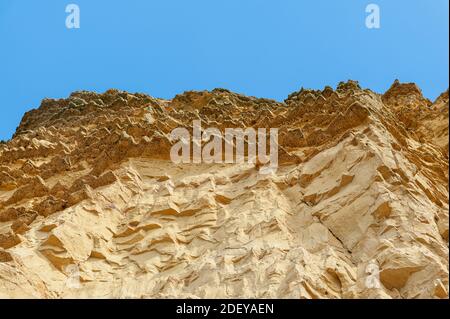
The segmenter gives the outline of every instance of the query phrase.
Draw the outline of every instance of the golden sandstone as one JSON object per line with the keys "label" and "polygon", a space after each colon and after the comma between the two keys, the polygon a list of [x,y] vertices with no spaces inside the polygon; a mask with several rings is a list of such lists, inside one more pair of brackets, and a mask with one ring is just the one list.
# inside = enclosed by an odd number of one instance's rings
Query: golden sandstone
{"label": "golden sandstone", "polygon": [[[103,93],[75,92],[67,99],[44,99],[39,109],[26,112],[13,138],[0,146],[0,298],[383,298],[448,298],[448,100],[448,90],[434,102],[425,99],[416,85],[396,82],[382,95],[363,89],[354,80],[338,84],[337,89],[303,90],[293,93],[283,102],[244,96],[220,88],[209,92],[187,92],[168,100],[114,90]],[[222,163],[175,163],[170,160],[171,132],[178,127],[191,130],[193,121],[200,121],[203,128],[256,128],[278,128],[278,168],[264,175],[259,169],[260,162]]]}

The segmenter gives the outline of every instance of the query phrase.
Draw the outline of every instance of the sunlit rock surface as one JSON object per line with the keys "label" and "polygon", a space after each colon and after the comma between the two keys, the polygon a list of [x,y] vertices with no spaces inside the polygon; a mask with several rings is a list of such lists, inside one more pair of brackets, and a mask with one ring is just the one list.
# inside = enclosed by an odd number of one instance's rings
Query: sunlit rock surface
{"label": "sunlit rock surface", "polygon": [[[0,298],[7,298],[420,298],[448,298],[448,90],[433,103],[423,97],[417,85],[395,82],[384,95],[360,88],[357,82],[349,81],[323,90],[301,90],[292,94],[283,102],[244,96],[220,88],[209,92],[187,92],[168,100],[114,90],[103,93],[75,92],[67,99],[45,99],[38,109],[26,113],[13,138],[0,146]],[[193,120],[201,120],[203,128],[279,128],[279,168],[270,174],[262,174],[254,164],[174,164],[170,159],[171,131],[178,127],[192,128]],[[379,285],[368,285],[370,275],[379,280]]]}

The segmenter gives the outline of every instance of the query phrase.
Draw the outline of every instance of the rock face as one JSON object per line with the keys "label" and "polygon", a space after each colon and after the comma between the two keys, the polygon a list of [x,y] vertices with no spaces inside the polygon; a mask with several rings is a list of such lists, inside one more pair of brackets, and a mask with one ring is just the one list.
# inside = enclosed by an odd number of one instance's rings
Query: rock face
{"label": "rock face", "polygon": [[[324,90],[301,90],[290,95],[283,103],[239,95],[223,89],[200,92],[186,92],[170,100],[112,90],[103,93],[75,92],[66,100],[43,99],[40,108],[26,113],[13,138],[0,146],[0,298],[232,298],[448,298],[449,283],[448,278],[448,90],[433,103],[424,98],[417,85],[395,82],[384,95],[360,88],[357,82],[351,81]],[[202,127],[229,128],[279,128],[279,167],[274,173],[262,174],[254,164],[175,164],[170,159],[170,149],[174,142],[169,133],[178,126],[191,129],[193,120],[201,120]]]}

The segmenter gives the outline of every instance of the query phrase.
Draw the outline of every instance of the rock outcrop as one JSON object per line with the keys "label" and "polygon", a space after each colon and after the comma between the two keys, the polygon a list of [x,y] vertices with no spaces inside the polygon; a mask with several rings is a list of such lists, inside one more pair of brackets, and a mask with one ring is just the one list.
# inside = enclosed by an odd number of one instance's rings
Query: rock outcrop
{"label": "rock outcrop", "polygon": [[[113,90],[100,94],[82,91],[73,93],[68,99],[45,99],[39,108],[26,113],[12,139],[0,145],[0,298],[233,298],[448,298],[449,283],[448,278],[448,90],[433,103],[426,99],[416,85],[396,82],[382,95],[363,89],[354,80],[321,90],[301,90],[292,94],[283,102],[244,96],[224,89],[183,93],[170,100]],[[191,129],[194,120],[201,120],[202,127],[229,128],[278,128],[279,166],[275,172],[262,174],[253,163],[235,164],[175,164],[170,160],[171,130],[180,127]]]}

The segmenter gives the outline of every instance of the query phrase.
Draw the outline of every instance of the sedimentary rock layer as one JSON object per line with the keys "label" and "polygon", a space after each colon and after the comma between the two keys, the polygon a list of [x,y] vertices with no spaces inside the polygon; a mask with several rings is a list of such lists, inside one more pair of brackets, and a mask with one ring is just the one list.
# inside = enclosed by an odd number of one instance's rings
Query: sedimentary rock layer
{"label": "sedimentary rock layer", "polygon": [[[433,103],[425,98],[416,85],[396,82],[382,95],[360,88],[357,82],[349,81],[333,89],[301,90],[292,94],[283,102],[244,96],[224,89],[183,93],[170,100],[113,90],[104,93],[76,92],[66,99],[45,99],[39,108],[26,113],[13,138],[0,146],[0,298],[164,298],[168,297],[189,298],[448,298],[448,90]],[[203,128],[279,128],[279,168],[270,174],[262,174],[255,163],[174,164],[170,159],[171,131],[179,127],[192,128],[193,120],[200,120]],[[368,285],[368,276],[379,278],[380,285]]]}

